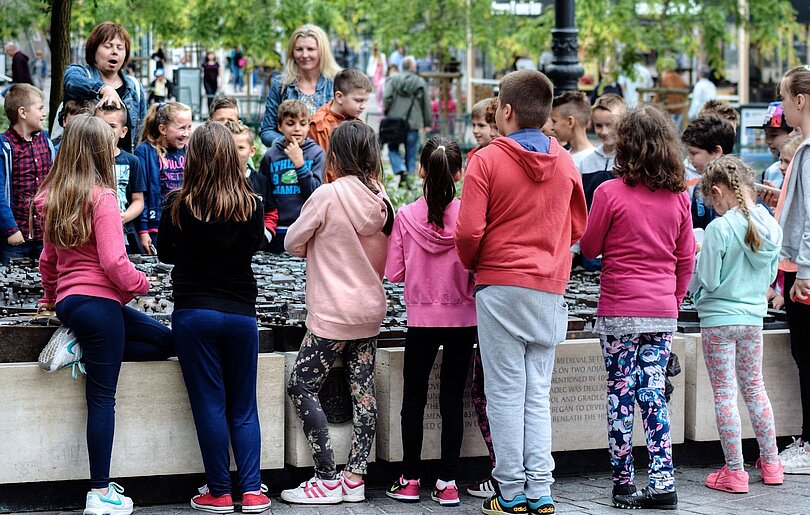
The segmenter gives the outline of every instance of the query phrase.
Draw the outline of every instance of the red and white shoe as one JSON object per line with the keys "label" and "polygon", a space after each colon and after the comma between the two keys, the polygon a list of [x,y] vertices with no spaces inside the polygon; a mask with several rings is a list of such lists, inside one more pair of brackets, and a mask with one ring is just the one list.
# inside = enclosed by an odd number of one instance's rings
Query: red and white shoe
{"label": "red and white shoe", "polygon": [[271,501],[266,494],[268,490],[267,486],[261,483],[260,491],[258,492],[243,493],[242,500],[242,513],[251,514],[261,513],[269,509],[271,505]]}
{"label": "red and white shoe", "polygon": [[335,485],[328,485],[324,480],[314,477],[309,480],[302,483],[296,488],[283,490],[281,494],[282,500],[292,504],[317,505],[340,504],[343,500],[342,483],[339,480],[329,481]]}
{"label": "red and white shoe", "polygon": [[340,473],[340,479],[342,491],[342,498],[343,502],[349,502],[354,503],[366,501],[365,494],[365,484],[363,480],[355,482],[347,478],[344,473]]}
{"label": "red and white shoe", "polygon": [[234,507],[231,494],[230,493],[219,496],[211,495],[206,484],[198,489],[199,495],[194,496],[190,502],[190,506],[196,510],[219,514],[230,513],[234,512]]}

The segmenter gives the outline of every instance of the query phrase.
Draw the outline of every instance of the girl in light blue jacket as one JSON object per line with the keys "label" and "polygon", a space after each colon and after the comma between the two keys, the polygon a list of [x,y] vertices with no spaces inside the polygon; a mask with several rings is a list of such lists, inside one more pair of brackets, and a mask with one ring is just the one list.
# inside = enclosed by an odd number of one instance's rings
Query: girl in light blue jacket
{"label": "girl in light blue jacket", "polygon": [[714,394],[716,421],[726,463],[721,469],[709,475],[705,484],[710,488],[735,493],[748,493],[748,474],[743,467],[740,416],[737,407],[738,380],[759,445],[760,459],[757,463],[765,484],[781,485],[784,479],[783,467],[778,457],[773,412],[762,378],[762,321],[767,312],[766,292],[776,275],[782,232],[779,225],[763,206],[754,203],[754,176],[752,171],[737,158],[723,156],[707,164],[701,186],[704,194],[720,216],[707,226],[697,269],[700,286],[695,294],[700,321],[704,357]]}

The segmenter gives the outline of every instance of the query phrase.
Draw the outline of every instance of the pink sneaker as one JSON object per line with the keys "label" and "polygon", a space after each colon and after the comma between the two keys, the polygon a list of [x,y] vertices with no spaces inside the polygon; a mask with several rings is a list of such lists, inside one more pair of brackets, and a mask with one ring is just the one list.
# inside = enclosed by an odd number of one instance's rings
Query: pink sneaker
{"label": "pink sneaker", "polygon": [[438,486],[435,486],[431,494],[431,499],[437,502],[442,506],[458,506],[460,503],[458,489],[455,484],[450,484],[441,490]]}
{"label": "pink sneaker", "polygon": [[391,485],[386,491],[386,495],[391,498],[403,502],[408,502],[410,503],[419,501],[419,488],[420,484],[419,479],[407,480],[401,475],[400,478]]}
{"label": "pink sneaker", "polygon": [[749,476],[747,472],[743,470],[731,471],[726,464],[722,468],[708,476],[705,483],[707,487],[717,490],[733,493],[749,493],[749,486],[748,484]]}
{"label": "pink sneaker", "polygon": [[209,491],[206,484],[198,489],[199,495],[194,496],[190,502],[190,506],[195,510],[221,514],[228,513],[232,513],[234,509],[232,498],[230,493],[219,496],[213,496]]}
{"label": "pink sneaker", "polygon": [[765,485],[782,485],[784,482],[784,469],[781,460],[777,459],[777,461],[768,464],[762,463],[761,459],[758,459],[755,465],[756,468],[761,470],[761,476],[762,480]]}

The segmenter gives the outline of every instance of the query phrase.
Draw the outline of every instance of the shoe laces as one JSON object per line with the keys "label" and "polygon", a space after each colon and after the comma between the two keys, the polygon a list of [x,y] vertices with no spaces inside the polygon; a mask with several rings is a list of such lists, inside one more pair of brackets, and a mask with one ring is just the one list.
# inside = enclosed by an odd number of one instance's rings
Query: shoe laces
{"label": "shoe laces", "polygon": [[207,484],[204,484],[204,485],[198,488],[198,492],[200,495],[204,495],[208,493],[209,491]]}
{"label": "shoe laces", "polygon": [[[266,484],[262,483],[260,485],[260,492],[266,494],[269,490],[268,486]],[[207,485],[206,486],[207,488]]]}
{"label": "shoe laces", "polygon": [[71,368],[71,376],[74,380],[78,379],[78,374],[86,375],[86,372],[84,364],[77,360],[70,364]]}

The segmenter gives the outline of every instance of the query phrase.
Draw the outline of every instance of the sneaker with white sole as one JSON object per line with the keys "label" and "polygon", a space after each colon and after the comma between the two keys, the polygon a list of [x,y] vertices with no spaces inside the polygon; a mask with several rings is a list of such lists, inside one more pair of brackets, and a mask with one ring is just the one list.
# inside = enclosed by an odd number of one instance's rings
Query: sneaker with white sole
{"label": "sneaker with white sole", "polygon": [[485,479],[468,485],[466,489],[468,494],[475,497],[488,499],[496,493],[495,485],[496,487],[496,481],[491,476]]}
{"label": "sneaker with white sole", "polygon": [[38,361],[41,368],[48,372],[54,372],[60,369],[80,362],[82,355],[81,348],[75,334],[66,327],[62,326],[56,330],[45,347],[44,347],[39,356]]}
{"label": "sneaker with white sole", "polygon": [[790,446],[779,454],[779,458],[782,463],[784,470],[784,474],[810,474],[810,442],[803,442],[799,440],[794,442],[795,445]]}
{"label": "sneaker with white sole", "polygon": [[250,493],[243,493],[242,502],[242,513],[253,514],[263,512],[270,509],[272,503],[268,496],[266,495],[268,491],[268,487],[262,483],[260,487],[260,491],[257,493],[254,492]]}
{"label": "sneaker with white sole", "polygon": [[324,481],[316,477],[314,477],[309,480],[302,483],[296,488],[283,490],[281,494],[281,499],[292,504],[319,505],[340,504],[343,500],[342,484],[340,480],[334,480],[334,486],[327,485]]}
{"label": "sneaker with white sole", "polygon": [[231,493],[226,493],[219,496],[214,496],[209,490],[207,484],[197,489],[199,493],[190,500],[190,507],[196,510],[214,513],[225,514],[234,512],[234,506]]}
{"label": "sneaker with white sole", "polygon": [[133,510],[133,504],[132,499],[123,495],[124,489],[116,483],[110,482],[108,486],[109,491],[106,496],[97,491],[91,491],[87,493],[86,500],[86,506],[84,510],[84,515],[130,515]]}
{"label": "sneaker with white sole", "polygon": [[365,485],[364,481],[356,482],[346,478],[345,474],[341,473],[339,478],[340,480],[342,491],[342,501],[353,503],[362,502],[366,500],[365,495]]}

